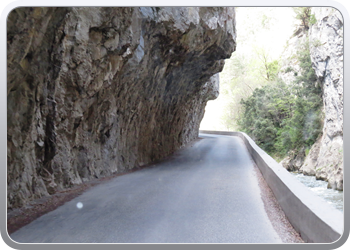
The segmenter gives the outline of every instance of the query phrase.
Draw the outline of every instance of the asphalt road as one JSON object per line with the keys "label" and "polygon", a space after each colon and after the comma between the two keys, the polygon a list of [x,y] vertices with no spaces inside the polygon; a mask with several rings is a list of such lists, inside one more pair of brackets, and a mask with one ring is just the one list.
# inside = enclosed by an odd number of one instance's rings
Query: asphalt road
{"label": "asphalt road", "polygon": [[[74,199],[55,210],[41,217],[9,236],[16,242],[27,243],[43,242],[52,243],[62,242],[67,243],[170,243],[281,243],[281,240],[273,228],[265,212],[252,162],[242,140],[238,137],[215,135],[200,134],[200,139],[190,146],[183,148],[167,159],[148,168],[115,178],[90,189],[80,196]],[[83,204],[82,208],[78,208],[76,204]]]}

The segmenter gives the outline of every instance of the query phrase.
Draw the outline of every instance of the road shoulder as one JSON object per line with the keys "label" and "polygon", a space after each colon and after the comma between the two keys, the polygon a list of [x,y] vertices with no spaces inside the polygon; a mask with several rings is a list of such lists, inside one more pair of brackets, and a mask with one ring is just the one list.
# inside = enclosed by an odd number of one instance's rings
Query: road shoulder
{"label": "road shoulder", "polygon": [[284,243],[305,243],[300,236],[291,225],[282,209],[278,203],[272,191],[267,184],[260,171],[254,163],[254,171],[257,178],[260,191],[261,198],[264,204],[264,207],[268,217],[273,227],[283,242]]}

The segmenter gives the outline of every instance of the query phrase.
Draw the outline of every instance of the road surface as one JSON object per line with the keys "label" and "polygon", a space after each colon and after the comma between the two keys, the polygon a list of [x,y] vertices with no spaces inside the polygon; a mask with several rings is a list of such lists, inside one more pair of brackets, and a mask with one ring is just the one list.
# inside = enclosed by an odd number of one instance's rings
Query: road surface
{"label": "road surface", "polygon": [[81,195],[53,211],[41,217],[9,236],[15,241],[23,243],[131,243],[283,243],[273,228],[265,212],[252,162],[242,140],[237,137],[217,135],[200,134],[200,138],[195,143],[180,150],[172,156],[161,162],[135,172],[115,178],[92,188]]}

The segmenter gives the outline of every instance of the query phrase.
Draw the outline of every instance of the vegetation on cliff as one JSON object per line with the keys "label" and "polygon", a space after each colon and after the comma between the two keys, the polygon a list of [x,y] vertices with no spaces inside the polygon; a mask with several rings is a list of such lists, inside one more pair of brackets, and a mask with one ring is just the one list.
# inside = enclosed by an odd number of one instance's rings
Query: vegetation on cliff
{"label": "vegetation on cliff", "polygon": [[[235,72],[227,84],[224,84],[222,93],[231,98],[222,120],[228,130],[235,130],[244,131],[254,139],[260,147],[270,154],[279,159],[283,158],[289,151],[304,148],[307,153],[322,131],[322,91],[320,86],[316,84],[316,76],[311,63],[308,38],[294,49],[293,62],[298,62],[297,70],[293,67],[282,68],[281,57],[272,56],[272,51],[261,46],[255,45],[253,51],[250,55],[241,55],[238,49],[227,64],[230,71]],[[298,36],[306,34],[314,18],[309,7],[293,8],[297,25],[291,35]],[[261,21],[256,22],[258,27],[261,23],[261,29],[267,31],[279,21],[274,19],[271,12],[271,16],[261,15]],[[288,84],[278,77],[280,74],[292,72],[295,80]],[[270,20],[268,27],[264,20]]]}
{"label": "vegetation on cliff", "polygon": [[261,88],[257,88],[250,97],[241,100],[242,110],[238,123],[241,131],[245,132],[254,138],[257,143],[267,152],[282,157],[291,150],[300,148],[304,146],[308,149],[314,144],[317,138],[322,131],[322,121],[321,117],[322,99],[321,95],[322,93],[320,86],[315,85],[316,77],[311,65],[310,55],[308,43],[304,43],[298,50],[298,59],[301,70],[301,74],[296,76],[296,79],[292,85],[287,85],[281,80],[271,81],[266,85]]}

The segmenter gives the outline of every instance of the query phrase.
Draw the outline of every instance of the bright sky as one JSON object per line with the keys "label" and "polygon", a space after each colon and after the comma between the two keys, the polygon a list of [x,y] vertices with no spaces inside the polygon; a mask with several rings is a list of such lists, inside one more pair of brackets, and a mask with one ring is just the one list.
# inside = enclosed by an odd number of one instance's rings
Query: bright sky
{"label": "bright sky", "polygon": [[[287,41],[291,36],[293,32],[294,16],[294,12],[292,8],[284,7],[257,7],[253,8],[245,7],[239,7],[236,11],[237,48],[235,53],[243,53],[246,55],[252,54],[253,45],[265,48],[274,59],[278,59],[282,52]],[[224,97],[222,94],[217,99],[212,101],[208,101],[206,108],[205,114],[200,126],[200,130],[228,130],[221,122],[221,118],[223,114],[223,108],[228,101]],[[257,25],[264,15],[271,18],[269,29],[256,29]],[[223,82],[222,74],[220,74],[220,81]]]}

